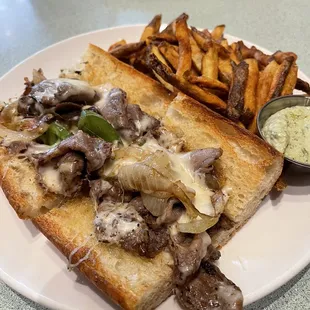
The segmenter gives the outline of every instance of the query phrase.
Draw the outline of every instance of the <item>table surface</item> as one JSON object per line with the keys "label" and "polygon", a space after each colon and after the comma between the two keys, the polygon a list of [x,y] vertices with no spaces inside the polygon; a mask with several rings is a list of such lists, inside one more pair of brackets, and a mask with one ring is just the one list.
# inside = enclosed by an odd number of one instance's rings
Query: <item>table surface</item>
{"label": "table surface", "polygon": [[[310,5],[309,0],[283,0],[279,1],[261,0],[241,0],[237,1],[209,0],[190,1],[186,0],[144,0],[116,0],[112,1],[102,0],[83,1],[79,0],[0,0],[0,76],[24,59],[36,52],[56,42],[84,32],[126,24],[146,23],[156,14],[160,12],[164,13],[163,21],[168,22],[183,12],[187,12],[190,16],[191,23],[197,27],[212,27],[217,24],[226,24],[228,33],[255,43],[272,51],[280,50],[289,51],[293,50],[298,56],[298,65],[310,77],[310,34],[309,21]],[[289,282],[276,291],[246,308],[246,310],[259,309],[269,310],[280,309],[285,310],[310,309],[310,265]],[[45,308],[16,293],[0,281],[0,309],[6,309],[41,310]],[[289,246],[288,250],[293,250],[293,246]]]}

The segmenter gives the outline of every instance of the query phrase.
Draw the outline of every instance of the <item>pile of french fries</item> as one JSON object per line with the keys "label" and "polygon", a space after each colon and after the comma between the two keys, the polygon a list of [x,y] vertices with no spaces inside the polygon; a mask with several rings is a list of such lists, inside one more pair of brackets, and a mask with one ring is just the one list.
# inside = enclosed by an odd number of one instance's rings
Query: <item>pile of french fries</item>
{"label": "pile of french fries", "polygon": [[225,25],[216,26],[211,32],[207,29],[201,31],[193,27],[187,27],[188,15],[184,13],[169,24],[164,30],[160,31],[161,23],[161,15],[156,15],[144,29],[139,42],[133,43],[128,43],[124,40],[119,41],[110,46],[109,51],[115,57],[131,65],[140,71],[156,79],[172,92],[182,91],[205,105],[253,132],[257,133],[256,120],[258,112],[265,103],[276,97],[292,94],[295,88],[306,93],[310,94],[310,87],[308,83],[297,78],[298,68],[296,64],[297,55],[291,52],[284,52],[278,51],[271,55],[267,55],[253,46],[249,48],[241,41],[229,44],[224,35]]}

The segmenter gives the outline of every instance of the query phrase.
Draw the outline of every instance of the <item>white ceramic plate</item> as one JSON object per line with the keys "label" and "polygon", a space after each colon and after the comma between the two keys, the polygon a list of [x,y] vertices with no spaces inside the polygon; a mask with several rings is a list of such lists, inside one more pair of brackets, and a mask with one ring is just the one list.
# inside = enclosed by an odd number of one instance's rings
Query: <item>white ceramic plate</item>
{"label": "white ceramic plate", "polygon": [[[282,285],[295,275],[310,262],[309,242],[310,238],[310,174],[296,175],[290,170],[289,186],[284,193],[276,197],[267,197],[256,214],[240,232],[224,247],[220,261],[220,269],[242,289],[246,304],[253,302],[273,291]],[[66,260],[46,238],[33,226],[31,222],[19,220],[1,190],[0,195],[0,234],[1,238],[0,277],[14,289],[27,297],[48,307],[58,309],[79,309],[106,310],[115,309],[114,305],[86,280],[76,273],[66,271]],[[143,25],[136,26],[125,26],[93,32],[74,37],[56,44],[34,55],[15,67],[0,80],[0,100],[6,100],[11,97],[20,95],[23,89],[23,77],[31,75],[32,69],[42,67],[46,76],[51,78],[57,76],[60,68],[69,67],[77,62],[89,43],[93,43],[105,48],[117,40],[123,38],[130,42],[137,41],[142,31]],[[179,309],[174,299],[170,298],[158,308],[165,310]],[[226,35],[228,39],[235,42],[240,38]],[[300,72],[300,78],[307,79],[305,75]],[[266,54],[270,52],[260,47]],[[245,41],[246,45],[253,45]]]}

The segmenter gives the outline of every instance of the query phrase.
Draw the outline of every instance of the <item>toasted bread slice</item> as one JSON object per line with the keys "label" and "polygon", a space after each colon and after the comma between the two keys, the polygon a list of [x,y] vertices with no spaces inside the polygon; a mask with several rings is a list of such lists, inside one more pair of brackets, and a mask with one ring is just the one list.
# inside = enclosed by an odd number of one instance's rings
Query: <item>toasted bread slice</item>
{"label": "toasted bread slice", "polygon": [[[162,120],[167,128],[185,139],[187,150],[210,147],[221,147],[224,152],[216,167],[222,179],[226,179],[226,187],[232,189],[225,213],[230,220],[230,228],[215,227],[212,232],[213,243],[219,247],[226,243],[231,237],[249,218],[257,209],[259,203],[272,187],[281,173],[283,162],[283,157],[258,138],[181,93],[174,99],[161,85],[111,56],[110,54],[91,44],[83,59],[86,64],[79,77],[95,86],[108,83],[125,90],[128,94],[129,102],[137,104],[146,112]],[[95,239],[89,237],[93,230],[94,211],[90,199],[84,198],[67,201],[64,205],[34,219],[36,225],[68,258],[73,249],[80,249],[73,257],[73,263],[82,258],[91,250],[87,259],[78,265],[79,270],[116,302],[126,309],[153,309],[171,293],[172,260],[170,256],[163,252],[154,259],[146,259],[127,252],[116,246],[96,243]],[[34,166],[24,161],[8,156],[3,150],[0,154],[0,177],[4,191],[13,207],[21,217],[33,217],[47,210],[42,208],[55,198],[46,194],[36,181]],[[28,182],[22,182],[25,178]]]}
{"label": "toasted bread slice", "polygon": [[36,172],[32,164],[24,158],[18,158],[20,157],[10,155],[5,148],[0,147],[0,184],[4,192],[18,216],[22,219],[26,219],[33,218],[39,215],[47,212],[51,209],[61,205],[63,201],[63,198],[48,192],[43,189],[38,182],[36,178]]}
{"label": "toasted bread slice", "polygon": [[126,92],[130,103],[139,105],[143,111],[157,118],[162,118],[165,114],[170,103],[175,96],[175,94],[169,93],[161,84],[147,76],[136,70],[130,66],[123,63],[95,45],[90,44],[88,49],[83,57],[84,68],[81,72],[80,78],[86,81],[91,85],[96,86],[102,84],[111,84],[115,87],[123,88]]}
{"label": "toasted bread slice", "polygon": [[167,252],[163,252],[153,259],[148,259],[128,252],[117,246],[105,243],[98,243],[93,235],[94,231],[93,221],[95,214],[91,198],[85,197],[84,198],[74,199],[67,202],[60,208],[56,208],[45,214],[36,218],[33,222],[41,231],[68,259],[71,253],[71,263],[76,264],[80,259],[80,263],[76,266],[86,277],[102,291],[108,294],[114,301],[125,309],[129,309],[144,310],[153,309],[171,295],[173,286],[172,281],[173,261],[171,255]]}

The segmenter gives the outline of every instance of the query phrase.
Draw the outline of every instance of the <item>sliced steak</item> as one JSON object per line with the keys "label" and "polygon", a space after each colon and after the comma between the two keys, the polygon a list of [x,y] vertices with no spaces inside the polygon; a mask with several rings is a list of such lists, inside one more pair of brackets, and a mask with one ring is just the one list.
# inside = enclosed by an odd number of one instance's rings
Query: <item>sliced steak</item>
{"label": "sliced steak", "polygon": [[141,204],[141,199],[140,197],[133,200],[129,203],[118,203],[104,202],[99,206],[98,213],[94,222],[96,229],[96,236],[99,241],[119,244],[123,248],[128,251],[136,253],[142,256],[153,258],[168,245],[169,237],[167,228],[163,227],[153,227],[152,223],[156,224],[156,219]]}
{"label": "sliced steak", "polygon": [[82,104],[93,104],[99,98],[95,90],[85,82],[71,79],[45,79],[34,85],[19,98],[18,103],[18,110],[19,114],[29,117],[30,116],[35,116],[43,114],[46,109],[56,106],[63,102],[70,102]]}
{"label": "sliced steak", "polygon": [[129,192],[123,190],[117,180],[113,180],[107,181],[103,179],[96,179],[98,180],[93,180],[89,182],[90,186],[90,196],[94,199],[96,200],[98,205],[102,203],[103,202],[121,202],[125,203],[130,201],[132,198],[132,194]]}
{"label": "sliced steak", "polygon": [[222,155],[222,149],[218,148],[209,148],[205,149],[201,149],[197,150],[191,152],[190,157],[191,162],[193,166],[194,171],[204,171],[208,172],[208,169],[214,162],[216,160]]}
{"label": "sliced steak", "polygon": [[78,131],[75,135],[68,138],[59,143],[59,144],[44,154],[40,155],[38,158],[38,164],[43,165],[49,162],[53,159],[61,156],[67,153],[72,151],[82,153],[85,157],[87,161],[87,172],[89,173],[97,170],[101,168],[104,164],[107,158],[109,158],[111,153],[111,143],[105,142],[103,139],[91,137],[82,131]]}
{"label": "sliced steak", "polygon": [[203,259],[207,254],[208,248],[211,243],[211,239],[208,234],[205,232],[192,236],[188,236],[181,242],[179,235],[177,240],[177,238],[172,237],[171,251],[174,258],[175,266],[175,270],[174,275],[176,284],[181,285],[185,282],[187,278],[193,275],[198,270]]}
{"label": "sliced steak", "polygon": [[120,134],[126,141],[130,142],[136,140],[150,130],[159,127],[159,121],[145,113],[141,109],[138,105],[130,104],[127,103],[127,97],[126,93],[122,90],[118,88],[113,88],[108,94],[105,98],[96,103],[96,105],[100,111],[102,115]]}
{"label": "sliced steak", "polygon": [[82,155],[74,152],[69,152],[62,157],[57,164],[57,168],[60,174],[60,180],[63,188],[62,189],[64,196],[72,196],[76,193],[80,191],[83,181],[82,177],[83,177],[84,168],[85,164],[84,159]]}
{"label": "sliced steak", "polygon": [[177,287],[176,296],[178,301],[184,310],[211,310],[215,309],[228,310],[239,310],[243,309],[243,297],[240,289],[222,274],[218,267],[209,262],[204,262],[197,273],[192,277],[188,278],[184,285]]}

